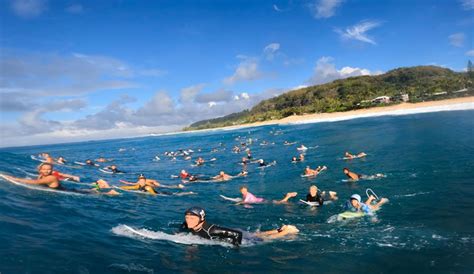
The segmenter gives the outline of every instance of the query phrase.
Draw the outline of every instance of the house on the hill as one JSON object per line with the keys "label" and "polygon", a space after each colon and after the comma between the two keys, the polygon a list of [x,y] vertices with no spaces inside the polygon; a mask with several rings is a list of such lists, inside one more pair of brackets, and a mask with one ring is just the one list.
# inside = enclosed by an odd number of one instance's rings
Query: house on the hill
{"label": "house on the hill", "polygon": [[391,98],[388,96],[381,96],[377,97],[371,100],[372,103],[389,103],[391,102]]}

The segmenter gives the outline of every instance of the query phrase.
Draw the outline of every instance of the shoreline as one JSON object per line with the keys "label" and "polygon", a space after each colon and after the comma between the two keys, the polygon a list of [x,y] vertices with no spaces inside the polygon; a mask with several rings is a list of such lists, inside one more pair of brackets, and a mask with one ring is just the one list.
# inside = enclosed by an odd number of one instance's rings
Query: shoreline
{"label": "shoreline", "polygon": [[396,105],[372,107],[372,108],[354,110],[342,112],[324,113],[319,113],[289,116],[281,119],[264,121],[225,127],[219,127],[206,129],[175,132],[175,134],[186,133],[192,133],[223,130],[233,130],[245,128],[272,125],[289,125],[304,124],[324,122],[329,122],[371,117],[391,115],[406,115],[420,113],[424,113],[444,111],[465,110],[469,110],[474,109],[474,96],[465,97],[416,103],[401,103]]}

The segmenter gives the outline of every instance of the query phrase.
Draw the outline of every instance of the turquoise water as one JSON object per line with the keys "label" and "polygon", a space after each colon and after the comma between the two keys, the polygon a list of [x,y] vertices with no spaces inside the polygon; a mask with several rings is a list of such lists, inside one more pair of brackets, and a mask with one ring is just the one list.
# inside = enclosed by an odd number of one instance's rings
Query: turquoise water
{"label": "turquoise water", "polygon": [[[81,176],[82,183],[102,178],[118,186],[118,179],[132,180],[141,172],[166,184],[175,184],[180,181],[169,177],[184,168],[193,173],[216,175],[220,169],[235,175],[242,169],[237,163],[244,154],[230,153],[237,136],[258,139],[251,147],[254,157],[278,161],[276,165],[262,171],[250,165],[249,176],[224,183],[187,185],[185,190],[199,193],[195,196],[169,197],[125,193],[119,197],[91,195],[70,195],[32,190],[0,180],[0,273],[87,273],[248,272],[399,273],[471,273],[474,269],[474,186],[474,111],[455,111],[401,116],[390,116],[326,123],[291,126],[273,126],[239,130],[45,146],[5,149],[0,151],[0,171],[24,177],[24,171],[33,172],[38,162],[31,160],[30,155],[46,151],[55,156],[61,155],[74,162],[101,156],[113,158],[118,167],[130,173],[121,175],[109,175],[87,167],[57,167],[61,171]],[[167,240],[130,236],[121,229],[125,224],[161,239],[164,233],[173,234],[183,219],[183,211],[192,204],[206,207],[209,222],[252,232],[274,228],[284,224],[295,224],[301,233],[295,238],[231,248],[197,240],[188,236],[172,236]],[[343,211],[342,204],[353,192],[365,196],[365,188],[372,188],[378,195],[391,199],[374,217],[342,222],[327,222],[332,216]],[[248,185],[251,193],[270,199],[280,199],[285,192],[296,191],[300,194],[287,205],[262,204],[249,207],[237,206],[220,198],[220,194],[237,198],[242,184]],[[317,184],[320,189],[338,191],[339,201],[317,209],[301,206],[296,200],[305,196],[310,184]],[[179,148],[195,150],[194,156],[217,157],[215,164],[192,168],[187,160],[171,161],[162,154]],[[353,183],[344,182],[343,166],[364,174],[384,173],[386,178]],[[290,164],[291,157],[297,155],[296,146],[282,146],[284,140],[317,147],[307,151],[305,163]],[[315,179],[300,178],[305,165],[327,165],[329,169]],[[347,161],[340,159],[345,151],[368,153],[366,159]],[[174,242],[183,239],[196,242],[192,246]],[[88,186],[65,183],[68,188],[82,188]],[[261,140],[266,140],[276,145],[259,146]],[[158,154],[162,161],[151,161]],[[269,132],[281,131],[281,135],[273,135]],[[211,147],[220,150],[211,154]]]}

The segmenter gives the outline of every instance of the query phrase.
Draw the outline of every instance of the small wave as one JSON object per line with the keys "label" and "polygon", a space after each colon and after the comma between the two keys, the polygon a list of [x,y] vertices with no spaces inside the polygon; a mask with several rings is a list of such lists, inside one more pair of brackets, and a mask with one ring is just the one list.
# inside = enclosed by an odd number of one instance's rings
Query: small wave
{"label": "small wave", "polygon": [[130,227],[126,225],[119,225],[113,228],[112,227],[112,232],[117,235],[122,236],[133,238],[145,238],[155,240],[159,240],[170,241],[176,243],[188,245],[218,245],[226,247],[234,247],[231,244],[223,242],[205,239],[197,236],[182,233],[178,234],[169,234],[159,231],[154,231],[142,228],[143,229],[135,229]]}
{"label": "small wave", "polygon": [[415,193],[400,195],[395,195],[393,196],[397,198],[402,197],[412,197],[420,195],[423,195],[431,193],[432,192],[417,192],[419,193]]}
{"label": "small wave", "polygon": [[154,270],[152,269],[147,268],[144,266],[140,264],[130,263],[132,264],[113,264],[109,265],[109,268],[116,268],[130,272],[134,271],[132,272],[138,271],[136,272],[154,273]]}

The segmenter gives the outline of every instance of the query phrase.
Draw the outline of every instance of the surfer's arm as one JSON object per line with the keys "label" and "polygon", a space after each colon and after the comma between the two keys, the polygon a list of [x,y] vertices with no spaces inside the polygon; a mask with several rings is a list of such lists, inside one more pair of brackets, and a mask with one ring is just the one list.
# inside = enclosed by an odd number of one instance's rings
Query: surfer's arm
{"label": "surfer's arm", "polygon": [[129,182],[124,180],[120,180],[121,183],[131,185],[136,185],[136,183]]}
{"label": "surfer's arm", "polygon": [[76,181],[79,181],[80,179],[79,177],[74,175],[62,173],[59,173],[60,175],[66,178],[68,178],[72,179]]}
{"label": "surfer's arm", "polygon": [[6,177],[21,183],[32,184],[39,185],[50,184],[54,182],[54,177],[47,176],[47,177],[39,179],[28,179],[13,177],[14,176],[3,175],[6,176]]}
{"label": "surfer's arm", "polygon": [[159,182],[155,180],[150,179],[149,182],[154,185],[154,186],[159,187],[161,186]]}

